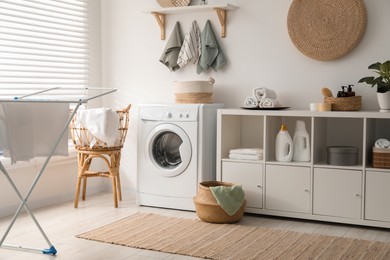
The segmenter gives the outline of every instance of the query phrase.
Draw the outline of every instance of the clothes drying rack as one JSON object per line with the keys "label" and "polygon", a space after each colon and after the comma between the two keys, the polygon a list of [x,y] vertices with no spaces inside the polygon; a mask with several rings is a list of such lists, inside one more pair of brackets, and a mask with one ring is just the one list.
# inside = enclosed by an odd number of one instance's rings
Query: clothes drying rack
{"label": "clothes drying rack", "polygon": [[[69,105],[73,104],[74,108],[70,114],[66,124],[53,145],[49,153],[24,197],[22,195],[18,188],[13,181],[0,160],[0,171],[3,173],[20,200],[20,204],[15,212],[13,217],[0,241],[0,248],[37,252],[49,255],[55,255],[57,251],[50,241],[27,204],[29,198],[55,151],[63,136],[68,130],[69,124],[76,113],[80,106],[85,104],[94,99],[107,95],[116,91],[116,89],[100,88],[82,88],[60,87],[53,88],[28,89],[24,88],[0,88],[0,104],[9,102],[16,103],[68,103]],[[10,231],[15,223],[23,208],[25,209],[48,244],[49,248],[42,249],[24,246],[4,244],[4,242]]]}

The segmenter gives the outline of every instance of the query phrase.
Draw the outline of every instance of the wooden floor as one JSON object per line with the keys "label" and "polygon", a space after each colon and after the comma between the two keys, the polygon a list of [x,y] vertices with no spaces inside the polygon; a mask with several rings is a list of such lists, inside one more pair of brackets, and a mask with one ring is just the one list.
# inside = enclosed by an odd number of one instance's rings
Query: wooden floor
{"label": "wooden floor", "polygon": [[[187,218],[196,218],[196,213],[192,212],[146,207],[140,207],[136,205],[135,196],[126,196],[117,209],[113,208],[112,193],[103,193],[88,197],[86,202],[80,201],[78,210],[73,208],[73,202],[65,203],[32,211],[36,217],[58,252],[56,256],[51,256],[35,253],[4,249],[0,248],[0,259],[15,260],[55,259],[59,260],[67,259],[75,260],[79,259],[88,260],[108,259],[112,260],[121,259],[197,259],[188,257],[131,248],[96,242],[76,238],[75,235],[122,218],[137,212],[147,212]],[[390,229],[383,229],[306,221],[284,218],[262,217],[255,215],[245,215],[240,224],[245,225],[251,225],[284,229],[302,232],[313,233],[378,241],[390,242]],[[29,217],[24,213],[16,222],[5,242],[7,244],[21,245],[42,248],[47,248],[47,244]],[[0,223],[0,235],[2,236],[10,221],[10,218],[1,218]]]}

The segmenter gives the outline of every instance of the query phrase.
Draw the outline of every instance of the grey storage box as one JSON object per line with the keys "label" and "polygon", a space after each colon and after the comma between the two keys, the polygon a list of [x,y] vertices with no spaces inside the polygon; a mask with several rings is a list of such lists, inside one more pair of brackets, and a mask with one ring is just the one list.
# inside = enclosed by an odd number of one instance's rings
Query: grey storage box
{"label": "grey storage box", "polygon": [[359,151],[358,147],[348,146],[330,146],[328,147],[327,148],[327,162],[329,165],[346,166],[353,166],[358,164],[358,151]]}

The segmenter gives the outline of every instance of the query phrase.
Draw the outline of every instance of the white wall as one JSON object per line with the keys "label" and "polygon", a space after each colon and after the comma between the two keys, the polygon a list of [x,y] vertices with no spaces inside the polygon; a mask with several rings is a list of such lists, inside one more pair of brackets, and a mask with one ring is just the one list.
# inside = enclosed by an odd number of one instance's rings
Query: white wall
{"label": "white wall", "polygon": [[[390,36],[388,32],[390,1],[384,0],[375,0],[365,1],[368,13],[367,29],[361,42],[351,53],[335,61],[323,62],[310,59],[299,52],[290,40],[287,29],[287,15],[291,1],[283,0],[274,1],[262,0],[239,0],[221,1],[209,0],[210,4],[229,3],[239,6],[239,9],[228,13],[227,24],[227,37],[219,40],[229,62],[221,71],[197,74],[195,65],[191,65],[172,73],[158,61],[167,41],[161,41],[159,27],[154,17],[146,11],[160,8],[156,1],[102,0],[102,23],[103,85],[118,88],[118,93],[105,103],[121,106],[131,103],[135,106],[140,103],[157,102],[175,102],[171,83],[176,80],[204,80],[211,76],[215,78],[215,102],[225,103],[225,107],[240,107],[245,97],[250,95],[253,88],[263,86],[274,89],[277,93],[282,104],[297,109],[308,109],[309,102],[322,102],[321,87],[328,86],[335,94],[341,85],[354,84],[356,93],[363,96],[363,110],[378,110],[375,91],[367,86],[356,84],[359,79],[370,74],[367,68],[372,62],[389,60]],[[133,107],[130,132],[125,146],[121,169],[123,185],[134,190],[136,186],[136,155],[137,107]],[[219,33],[219,22],[214,12],[201,12],[197,13],[173,14],[167,16],[166,37],[168,39],[176,21],[180,21],[184,34],[191,23],[195,19],[202,30],[207,19],[211,20],[215,33]]]}

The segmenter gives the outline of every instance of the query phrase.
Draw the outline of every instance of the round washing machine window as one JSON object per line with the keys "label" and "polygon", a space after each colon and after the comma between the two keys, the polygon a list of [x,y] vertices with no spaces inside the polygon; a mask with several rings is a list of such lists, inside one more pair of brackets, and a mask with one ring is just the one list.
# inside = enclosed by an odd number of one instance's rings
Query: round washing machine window
{"label": "round washing machine window", "polygon": [[159,174],[169,177],[173,177],[183,173],[190,163],[192,154],[191,142],[186,133],[178,126],[170,124],[161,124],[154,128],[149,134],[147,138],[148,156],[152,162],[159,170]]}

